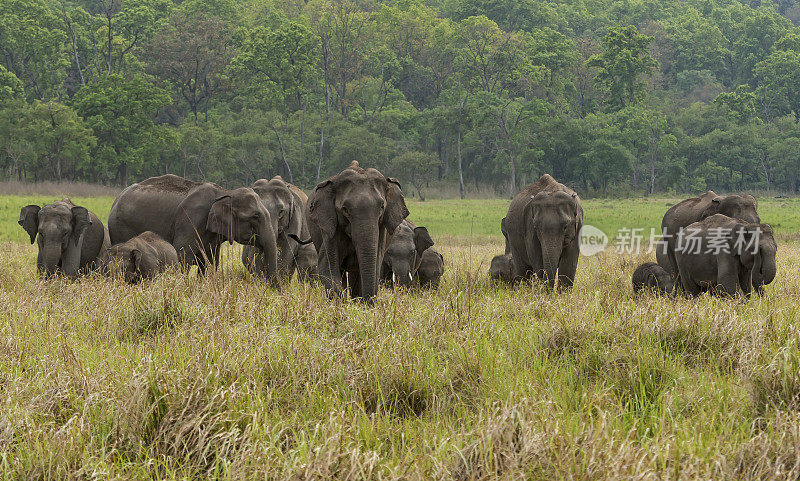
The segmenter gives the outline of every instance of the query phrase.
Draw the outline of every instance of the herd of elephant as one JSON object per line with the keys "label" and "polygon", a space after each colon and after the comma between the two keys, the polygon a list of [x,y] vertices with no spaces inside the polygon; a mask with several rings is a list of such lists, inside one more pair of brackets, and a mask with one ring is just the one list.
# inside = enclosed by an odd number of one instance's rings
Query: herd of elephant
{"label": "herd of elephant", "polygon": [[[670,294],[681,293],[696,297],[704,292],[720,296],[749,295],[753,290],[762,295],[764,287],[775,279],[777,246],[771,226],[762,223],[757,211],[757,200],[750,194],[717,195],[712,190],[700,196],[684,200],[670,207],[662,219],[662,239],[656,251],[657,263],[650,262],[639,265],[632,275],[633,291],[648,289]],[[514,283],[536,276],[553,288],[567,288],[573,285],[580,251],[580,234],[583,223],[583,211],[580,199],[575,192],[546,174],[521,192],[512,201],[507,215],[501,222],[501,229],[506,240],[505,254],[493,257],[490,268],[490,276],[499,282]]]}
{"label": "herd of elephant", "polygon": [[296,272],[301,280],[319,279],[331,294],[348,291],[355,297],[373,299],[381,282],[437,288],[444,271],[444,261],[425,227],[418,227],[406,218],[409,214],[398,180],[384,176],[376,169],[365,169],[354,161],[347,168],[317,185],[310,196],[278,176],[256,181],[252,186],[228,190],[212,183],[191,181],[171,174],[151,178],[124,188],[112,204],[107,229],[96,215],[66,199],[45,206],[29,205],[21,209],[19,223],[30,236],[31,243],[38,242],[37,268],[45,276],[60,274],[73,278],[81,273],[99,270],[110,275],[121,275],[130,284],[152,277],[172,266],[183,268],[196,264],[201,273],[219,261],[220,247],[225,241],[243,243],[242,261],[250,272],[263,275],[273,285],[280,286]]}
{"label": "herd of elephant", "polygon": [[[297,271],[300,280],[319,279],[331,296],[346,293],[370,301],[376,294],[380,283],[437,288],[444,271],[444,260],[425,227],[417,226],[406,218],[409,214],[399,183],[372,168],[364,169],[355,160],[346,169],[318,184],[309,196],[279,176],[256,181],[252,186],[228,190],[210,182],[196,182],[169,174],[145,180],[125,188],[113,202],[106,229],[97,216],[67,199],[42,207],[33,204],[21,208],[19,223],[38,246],[37,268],[45,276],[61,273],[71,278],[92,269],[123,276],[128,283],[150,278],[172,266],[184,268],[197,264],[201,274],[219,261],[220,247],[225,241],[243,243],[242,260],[247,269],[279,287]],[[633,289],[653,288],[662,292],[675,293],[679,286],[690,296],[706,291],[723,294],[759,292],[774,279],[776,246],[770,226],[759,222],[756,199],[749,195],[718,196],[710,191],[699,197],[685,200],[669,208],[661,225],[664,233],[694,228],[704,246],[721,241],[710,237],[724,231],[731,247],[743,237],[756,244],[754,250],[685,252],[676,243],[677,236],[669,237],[657,256],[658,263],[645,263],[633,273]],[[515,196],[500,226],[506,241],[505,253],[491,260],[490,277],[511,284],[537,277],[551,289],[572,287],[580,254],[580,235],[583,224],[583,208],[578,194],[546,174]]]}

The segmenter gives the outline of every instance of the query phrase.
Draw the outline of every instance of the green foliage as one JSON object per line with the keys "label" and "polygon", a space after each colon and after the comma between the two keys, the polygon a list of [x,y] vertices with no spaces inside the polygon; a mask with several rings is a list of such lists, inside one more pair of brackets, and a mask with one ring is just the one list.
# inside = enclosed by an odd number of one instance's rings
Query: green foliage
{"label": "green foliage", "polygon": [[635,26],[609,28],[603,39],[601,53],[590,58],[587,65],[598,68],[597,80],[609,90],[609,104],[611,108],[621,108],[634,103],[641,97],[644,84],[640,77],[651,75],[654,69],[658,67],[658,62],[649,55],[648,49],[654,38],[640,33]]}
{"label": "green foliage", "polygon": [[[121,184],[166,171],[234,186],[279,174],[307,188],[356,159],[393,175],[397,165],[424,159],[425,168],[406,182],[422,193],[432,181],[486,189],[509,196],[546,171],[584,193],[688,192],[706,189],[800,191],[796,172],[797,120],[800,116],[800,32],[789,20],[800,21],[800,8],[786,1],[771,5],[720,1],[598,1],[565,4],[549,0],[402,0],[388,3],[371,0],[315,0],[308,2],[261,0],[10,0],[0,4],[0,108],[12,118],[0,119],[0,177],[22,180],[78,180]],[[55,128],[41,120],[44,105],[60,119]]]}

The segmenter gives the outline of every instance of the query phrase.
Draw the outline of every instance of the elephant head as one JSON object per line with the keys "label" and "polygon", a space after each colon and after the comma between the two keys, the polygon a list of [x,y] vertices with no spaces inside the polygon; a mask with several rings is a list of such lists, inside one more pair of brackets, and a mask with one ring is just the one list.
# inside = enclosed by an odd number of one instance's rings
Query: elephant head
{"label": "elephant head", "polygon": [[563,250],[577,237],[582,221],[582,214],[577,197],[575,193],[570,194],[562,191],[554,192],[541,192],[531,197],[531,200],[528,205],[529,213],[528,218],[530,223],[527,235],[534,236],[533,242],[540,243],[542,259],[542,272],[536,274],[546,279],[550,288],[555,287],[556,273]]}
{"label": "elephant head", "polygon": [[206,222],[207,231],[219,235],[230,243],[237,242],[241,244],[257,246],[262,252],[265,260],[265,273],[268,279],[276,280],[277,268],[277,222],[269,213],[254,190],[250,188],[238,188],[216,198],[212,204]]}
{"label": "elephant head", "polygon": [[65,199],[46,206],[41,207],[34,205],[22,207],[18,223],[23,227],[30,237],[31,244],[35,242],[38,234],[39,254],[38,268],[48,277],[60,272],[71,278],[77,276],[81,258],[81,253],[84,233],[92,223],[89,213],[86,208],[73,205],[69,199]]}
{"label": "elephant head", "polygon": [[740,228],[731,238],[731,251],[738,254],[742,265],[751,273],[749,280],[752,286],[759,294],[763,293],[763,287],[774,280],[776,273],[776,260],[777,246],[771,226],[767,224],[750,223]]}
{"label": "elephant head", "polygon": [[513,279],[512,270],[512,254],[496,255],[491,261],[489,273],[490,277],[493,281],[498,281],[507,283],[511,283]]}
{"label": "elephant head", "polygon": [[414,226],[407,221],[403,221],[397,228],[392,236],[391,243],[384,257],[384,263],[390,267],[397,283],[403,286],[409,286],[412,282],[412,275],[420,264],[423,253],[434,244],[426,228]]}
{"label": "elephant head", "polygon": [[[288,239],[292,239],[301,244],[308,243],[308,239],[302,240],[298,237],[303,231],[303,222],[304,208],[303,203],[299,196],[291,190],[290,185],[279,176],[275,176],[270,180],[260,179],[253,184],[253,189],[260,198],[262,203],[272,219],[274,229],[279,250],[292,249]],[[280,257],[285,260],[291,258],[292,253]],[[283,270],[288,269],[288,265],[278,267]]]}
{"label": "elephant head", "polygon": [[328,288],[337,286],[340,264],[345,259],[339,259],[340,251],[346,256],[351,245],[357,262],[360,279],[361,297],[369,301],[377,294],[379,270],[392,234],[409,213],[398,180],[384,176],[376,169],[363,169],[355,161],[347,169],[317,185],[308,202],[309,221],[321,232],[322,244],[317,246],[319,251],[319,275]]}
{"label": "elephant head", "polygon": [[760,223],[761,220],[757,212],[757,202],[753,195],[747,194],[732,194],[730,195],[713,197],[709,206],[705,209],[701,215],[701,219],[709,217],[715,214],[722,214],[732,218],[742,220],[749,223]]}
{"label": "elephant head", "polygon": [[150,254],[144,252],[127,242],[113,246],[109,250],[109,257],[107,261],[108,270],[110,275],[122,277],[126,283],[133,284],[140,282],[143,277],[141,273],[156,270],[157,259]]}

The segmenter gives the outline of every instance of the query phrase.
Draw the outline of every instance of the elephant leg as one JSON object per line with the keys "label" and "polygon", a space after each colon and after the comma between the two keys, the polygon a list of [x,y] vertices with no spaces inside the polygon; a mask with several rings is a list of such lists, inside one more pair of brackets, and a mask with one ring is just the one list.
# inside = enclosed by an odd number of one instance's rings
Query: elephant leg
{"label": "elephant leg", "polygon": [[319,253],[318,264],[318,271],[319,278],[329,295],[333,294],[340,295],[343,289],[346,273],[340,269],[338,257],[338,253],[335,248],[328,245],[329,241],[326,240]]}
{"label": "elephant leg", "polygon": [[557,278],[558,276],[558,290],[569,289],[573,286],[576,273],[579,256],[579,248],[577,236],[565,249],[559,261]]}
{"label": "elephant leg", "polygon": [[680,280],[682,284],[685,294],[692,297],[696,297],[700,295],[702,291],[699,285],[692,280],[687,268],[679,263]]}
{"label": "elephant leg", "polygon": [[734,257],[726,256],[718,256],[717,269],[717,283],[715,290],[717,294],[728,297],[732,297],[736,295],[739,282],[738,259]]}
{"label": "elephant leg", "polygon": [[356,298],[362,297],[361,275],[359,271],[349,271],[349,281],[351,293],[351,297]]}
{"label": "elephant leg", "polygon": [[529,260],[528,270],[525,275],[526,280],[530,280],[534,275],[544,282],[546,282],[546,276],[544,270],[542,247],[538,237],[533,233],[527,233],[525,239],[526,256],[524,258]]}

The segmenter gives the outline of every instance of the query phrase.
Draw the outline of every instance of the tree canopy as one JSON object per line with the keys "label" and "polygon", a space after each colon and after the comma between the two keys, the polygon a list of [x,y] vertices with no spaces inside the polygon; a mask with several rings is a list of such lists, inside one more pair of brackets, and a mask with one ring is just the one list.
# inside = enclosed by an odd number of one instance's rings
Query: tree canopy
{"label": "tree canopy", "polygon": [[470,185],[494,188],[498,194],[508,195],[547,172],[587,195],[768,189],[796,193],[800,187],[800,28],[800,4],[795,0],[767,3],[732,0],[594,0],[586,3],[549,0],[312,0],[305,2],[254,0],[8,0],[0,3],[0,177],[23,180],[78,180],[123,185],[145,177],[169,172],[235,187],[278,173],[306,189],[356,159],[399,179],[422,198],[432,183],[454,184],[463,194]]}

